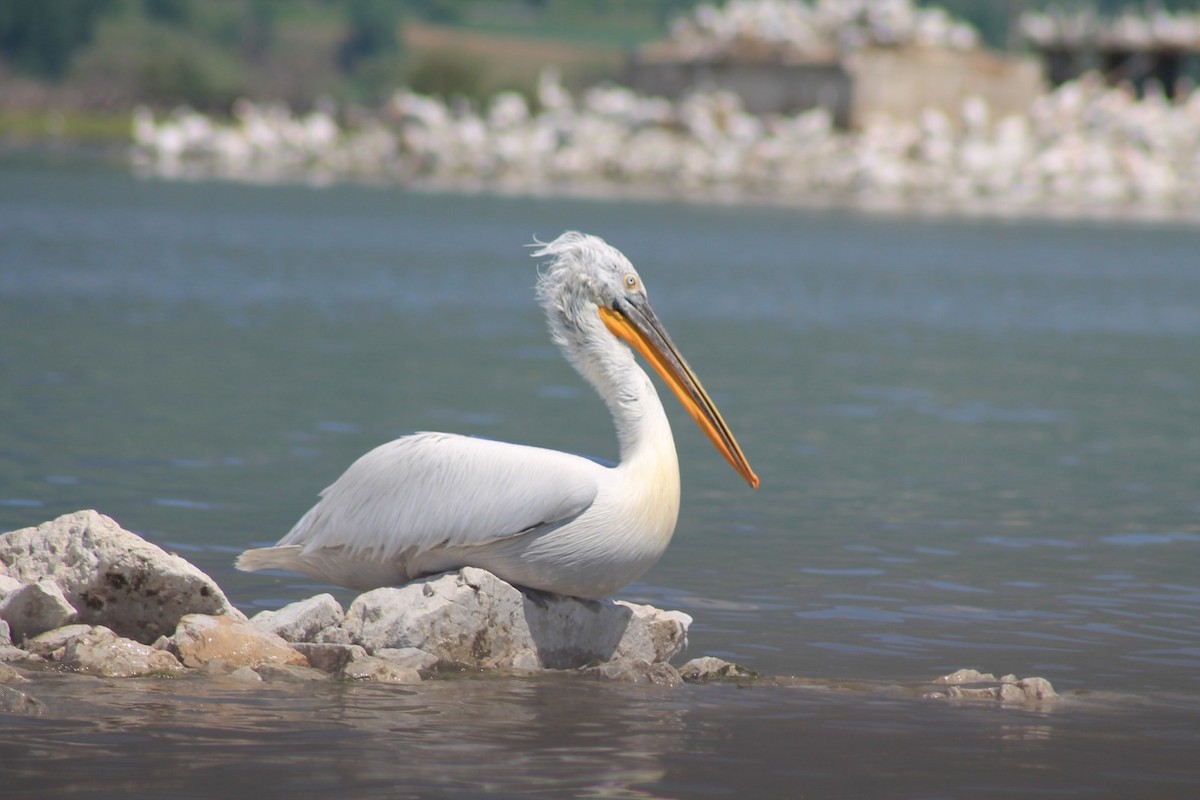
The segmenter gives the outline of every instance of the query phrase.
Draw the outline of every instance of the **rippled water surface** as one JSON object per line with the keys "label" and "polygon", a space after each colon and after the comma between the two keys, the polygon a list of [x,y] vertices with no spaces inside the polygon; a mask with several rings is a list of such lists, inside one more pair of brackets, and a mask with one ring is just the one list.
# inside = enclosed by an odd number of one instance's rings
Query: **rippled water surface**
{"label": "rippled water surface", "polygon": [[[271,187],[143,181],[104,168],[3,163],[0,175],[0,531],[92,506],[210,572],[243,610],[269,609],[324,589],[298,577],[236,574],[230,562],[243,547],[277,540],[357,454],[410,429],[446,429],[615,458],[615,440],[604,408],[550,345],[531,291],[536,268],[522,244],[572,227],[603,235],[637,263],[663,320],[717,401],[764,483],[751,493],[671,402],[683,470],[684,504],[675,540],[661,563],[622,595],[692,614],[691,653],[726,656],[767,674],[841,681],[846,688],[616,687],[566,680],[465,678],[407,687],[344,686],[241,688],[201,680],[110,682],[55,677],[31,690],[49,709],[41,718],[0,715],[0,781],[27,796],[194,796],[243,795],[713,797],[1191,796],[1200,786],[1200,254],[1200,230],[1171,226],[877,217],[830,211],[437,195],[367,187]],[[1046,677],[1071,698],[1051,708],[1003,709],[922,701],[913,685],[960,667]]]}

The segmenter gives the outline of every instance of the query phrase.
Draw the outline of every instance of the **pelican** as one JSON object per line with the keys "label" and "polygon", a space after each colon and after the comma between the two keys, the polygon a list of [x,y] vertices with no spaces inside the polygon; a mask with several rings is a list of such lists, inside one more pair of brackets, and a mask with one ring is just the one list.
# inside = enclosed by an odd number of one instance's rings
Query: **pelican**
{"label": "pelican", "polygon": [[670,339],[650,305],[641,277],[623,254],[598,237],[568,231],[549,243],[535,241],[535,257],[549,259],[537,280],[536,293],[545,310],[552,338],[573,366],[601,394],[613,417],[619,442],[620,463],[609,467],[589,458],[553,450],[445,433],[418,432],[379,446],[356,460],[276,546],[244,551],[236,562],[241,570],[283,569],[358,590],[398,585],[420,577],[469,566],[485,569],[511,584],[548,593],[594,599],[608,596],[642,576],[662,556],[674,532],[681,498],[678,461],[668,419],[651,380],[634,360],[635,349],[657,372],[728,463],[754,489],[760,482],[711,399]]}

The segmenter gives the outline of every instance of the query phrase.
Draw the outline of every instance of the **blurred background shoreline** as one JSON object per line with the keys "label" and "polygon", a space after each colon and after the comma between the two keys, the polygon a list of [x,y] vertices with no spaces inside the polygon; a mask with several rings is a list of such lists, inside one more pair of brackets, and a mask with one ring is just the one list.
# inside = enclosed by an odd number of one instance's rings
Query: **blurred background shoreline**
{"label": "blurred background shoreline", "polygon": [[848,208],[877,212],[1196,221],[1200,214],[1200,92],[1200,14],[1194,2],[990,0],[811,0],[745,0],[718,5],[672,0],[651,2],[307,0],[288,4],[274,0],[110,0],[95,2],[9,0],[0,14],[0,154],[9,159],[48,153],[101,159],[159,177],[323,184],[341,180],[520,195],[615,196]]}

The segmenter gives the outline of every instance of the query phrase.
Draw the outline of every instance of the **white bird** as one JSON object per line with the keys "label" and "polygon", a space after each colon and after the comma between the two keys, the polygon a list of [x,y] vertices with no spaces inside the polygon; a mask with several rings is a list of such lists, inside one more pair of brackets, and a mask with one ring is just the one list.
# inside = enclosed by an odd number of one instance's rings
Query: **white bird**
{"label": "white bird", "polygon": [[551,450],[445,433],[416,433],[379,446],[357,460],[275,547],[247,550],[236,561],[241,570],[284,569],[359,590],[401,584],[419,577],[468,566],[486,569],[512,584],[556,594],[595,599],[609,595],[642,576],[663,554],[675,529],[681,497],[678,461],[668,420],[652,382],[635,361],[631,347],[647,359],[729,464],[755,489],[760,482],[718,411],[656,317],[637,271],[621,252],[594,236],[569,231],[533,253],[551,260],[537,280],[537,296],[545,309],[553,340],[608,404],[619,436],[620,463],[608,467],[586,457]]}

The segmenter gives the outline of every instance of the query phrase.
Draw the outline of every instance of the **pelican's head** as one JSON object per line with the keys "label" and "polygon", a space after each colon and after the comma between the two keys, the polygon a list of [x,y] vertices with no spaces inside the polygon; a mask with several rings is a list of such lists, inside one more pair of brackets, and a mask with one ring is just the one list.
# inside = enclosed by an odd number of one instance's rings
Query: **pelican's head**
{"label": "pelican's head", "polygon": [[659,321],[649,301],[642,280],[627,257],[598,237],[570,231],[547,243],[535,241],[534,257],[550,257],[548,265],[539,275],[536,292],[546,312],[552,336],[576,366],[604,395],[605,358],[627,357],[628,350],[611,347],[619,339],[642,355],[671,389],[686,410],[729,463],[754,489],[760,483],[717,409]]}

